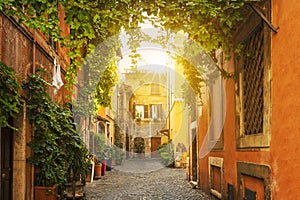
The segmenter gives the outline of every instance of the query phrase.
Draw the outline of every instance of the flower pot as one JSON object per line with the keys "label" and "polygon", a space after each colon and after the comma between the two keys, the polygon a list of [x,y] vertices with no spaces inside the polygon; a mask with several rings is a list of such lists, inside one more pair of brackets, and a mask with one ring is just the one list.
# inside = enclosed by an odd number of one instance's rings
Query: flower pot
{"label": "flower pot", "polygon": [[57,198],[57,185],[51,187],[39,186],[35,186],[34,191],[34,199],[37,200],[56,200]]}
{"label": "flower pot", "polygon": [[106,173],[106,165],[107,161],[105,160],[101,160],[102,166],[102,171],[101,172],[103,177]]}
{"label": "flower pot", "polygon": [[95,164],[94,171],[94,178],[100,178],[102,174],[102,164],[101,163],[99,164]]}

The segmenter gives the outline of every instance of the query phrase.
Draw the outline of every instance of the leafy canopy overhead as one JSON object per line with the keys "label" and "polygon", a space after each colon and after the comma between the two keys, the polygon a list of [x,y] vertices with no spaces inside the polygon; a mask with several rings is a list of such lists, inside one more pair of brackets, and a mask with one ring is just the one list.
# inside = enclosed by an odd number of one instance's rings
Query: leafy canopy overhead
{"label": "leafy canopy overhead", "polygon": [[[237,23],[242,20],[241,10],[246,4],[256,0],[241,0],[237,1],[223,0],[158,0],[148,1],[126,0],[117,0],[107,1],[99,0],[95,1],[85,0],[38,0],[34,1],[30,0],[2,0],[0,3],[0,9],[9,15],[15,16],[23,23],[33,29],[37,29],[59,42],[63,46],[69,47],[69,55],[72,60],[71,64],[68,68],[66,78],[71,86],[74,82],[77,71],[85,56],[94,49],[96,45],[104,41],[109,37],[120,34],[121,31],[129,31],[138,27],[146,20],[152,22],[155,27],[159,27],[176,32],[182,30],[192,39],[201,44],[206,50],[212,54],[217,49],[221,48],[226,52],[232,51],[232,46],[231,39],[232,31]],[[65,14],[64,22],[69,25],[71,34],[62,34],[62,28],[58,25],[61,20],[57,14],[58,10],[63,10]],[[136,40],[140,38],[132,35],[130,45],[133,52],[140,45]],[[116,60],[111,57],[105,57],[104,60]],[[120,46],[116,44],[114,48],[117,50]],[[112,65],[107,63],[107,67]]]}

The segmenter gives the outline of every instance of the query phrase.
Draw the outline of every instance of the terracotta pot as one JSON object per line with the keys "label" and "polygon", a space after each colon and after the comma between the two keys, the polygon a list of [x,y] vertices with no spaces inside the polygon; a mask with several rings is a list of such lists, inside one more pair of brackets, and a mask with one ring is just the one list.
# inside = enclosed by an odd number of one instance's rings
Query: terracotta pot
{"label": "terracotta pot", "polygon": [[94,168],[94,177],[97,178],[101,177],[102,173],[102,164],[100,163],[101,164],[96,164]]}
{"label": "terracotta pot", "polygon": [[107,161],[105,160],[101,160],[102,166],[102,173],[101,171],[102,175],[103,177],[106,173],[106,165]]}
{"label": "terracotta pot", "polygon": [[34,191],[34,199],[37,200],[56,200],[57,198],[57,185],[55,186],[50,187],[40,186],[35,186]]}

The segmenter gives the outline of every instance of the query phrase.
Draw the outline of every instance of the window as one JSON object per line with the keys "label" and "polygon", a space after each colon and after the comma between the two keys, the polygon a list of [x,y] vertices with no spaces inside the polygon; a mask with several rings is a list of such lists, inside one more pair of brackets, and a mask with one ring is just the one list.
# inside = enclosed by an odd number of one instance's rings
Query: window
{"label": "window", "polygon": [[136,105],[135,108],[136,116],[134,116],[138,119],[143,119],[148,118],[148,105]]}
{"label": "window", "polygon": [[101,122],[98,122],[97,133],[100,134],[104,134],[105,132],[105,128]]}
{"label": "window", "polygon": [[209,157],[208,163],[209,169],[209,181],[210,191],[213,196],[219,199],[224,199],[224,164],[223,158],[215,157]]}
{"label": "window", "polygon": [[[271,199],[271,194],[270,187],[271,189],[270,171],[270,167],[266,165],[257,164],[253,163],[241,162],[237,162],[237,171],[238,195],[238,199],[248,199],[252,200],[256,199],[256,196],[258,196],[257,200],[258,199],[262,199],[269,200]],[[253,191],[248,188],[247,187],[252,185],[253,184],[255,185],[259,192]],[[247,184],[249,183],[253,183],[251,184]]]}
{"label": "window", "polygon": [[162,104],[154,104],[150,105],[151,114],[151,118],[155,120],[159,120],[162,119]]}
{"label": "window", "polygon": [[107,127],[107,138],[109,138],[110,134],[110,125],[107,121],[106,125]]}
{"label": "window", "polygon": [[243,43],[245,53],[244,53],[242,58],[243,60],[242,72],[240,75],[240,83],[242,90],[241,98],[242,100],[242,108],[243,114],[241,119],[243,124],[243,130],[245,135],[260,134],[263,132],[263,107],[264,103],[263,98],[264,85],[263,87],[264,72],[264,68],[263,64],[264,58],[263,39],[264,41],[263,32],[263,22],[260,23],[253,32]]}
{"label": "window", "polygon": [[[270,43],[271,32],[262,20],[256,13],[252,13],[248,20],[242,25],[235,39],[236,45],[241,44],[243,48],[242,54],[235,56],[235,61],[236,71],[238,76],[236,80],[236,110],[237,142],[237,148],[262,147],[268,147],[270,141],[269,136],[270,106],[270,80],[271,80],[269,71],[270,69]],[[263,7],[265,11],[264,15],[270,20],[270,2],[267,1],[260,6]]]}

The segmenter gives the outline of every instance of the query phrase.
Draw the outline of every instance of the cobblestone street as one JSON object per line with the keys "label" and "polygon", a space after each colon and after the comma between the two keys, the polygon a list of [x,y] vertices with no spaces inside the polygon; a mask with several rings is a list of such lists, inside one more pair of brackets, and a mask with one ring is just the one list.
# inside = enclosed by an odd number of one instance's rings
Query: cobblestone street
{"label": "cobblestone street", "polygon": [[88,200],[110,200],[114,199],[135,200],[148,200],[152,199],[173,200],[189,199],[206,200],[210,198],[197,189],[193,189],[186,179],[186,174],[184,169],[164,168],[158,159],[135,159],[127,161],[121,166],[115,167],[112,171],[108,171],[106,175],[101,177],[101,179],[95,180],[91,183],[87,183],[86,191]]}

